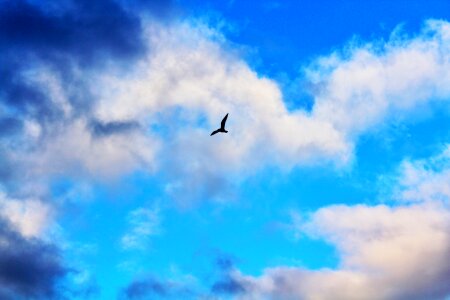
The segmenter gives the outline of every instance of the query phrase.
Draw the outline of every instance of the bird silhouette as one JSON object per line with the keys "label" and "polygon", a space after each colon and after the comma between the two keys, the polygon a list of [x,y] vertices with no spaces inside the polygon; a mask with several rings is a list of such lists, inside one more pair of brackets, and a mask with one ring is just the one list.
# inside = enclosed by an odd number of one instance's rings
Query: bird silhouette
{"label": "bird silhouette", "polygon": [[221,122],[221,127],[218,129],[212,132],[210,136],[211,136],[215,134],[221,132],[226,133],[229,131],[225,130],[225,124],[228,117],[228,112]]}

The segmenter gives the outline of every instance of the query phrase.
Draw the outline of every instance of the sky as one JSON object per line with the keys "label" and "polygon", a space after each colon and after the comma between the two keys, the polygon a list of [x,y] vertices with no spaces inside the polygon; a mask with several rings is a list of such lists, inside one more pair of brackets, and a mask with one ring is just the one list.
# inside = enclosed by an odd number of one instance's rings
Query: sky
{"label": "sky", "polygon": [[[0,269],[0,299],[233,299],[244,300],[339,299],[450,299],[450,38],[450,2],[442,0],[323,1],[73,0],[0,0]],[[228,112],[227,133],[210,135]]]}

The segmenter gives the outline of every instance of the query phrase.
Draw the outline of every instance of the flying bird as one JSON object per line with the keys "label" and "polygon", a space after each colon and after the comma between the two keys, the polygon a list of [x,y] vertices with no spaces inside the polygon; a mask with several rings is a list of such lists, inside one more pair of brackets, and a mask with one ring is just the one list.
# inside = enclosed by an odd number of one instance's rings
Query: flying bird
{"label": "flying bird", "polygon": [[226,133],[229,131],[225,130],[225,124],[228,117],[228,112],[221,122],[221,127],[218,129],[212,132],[210,136],[211,136],[215,134],[221,132]]}

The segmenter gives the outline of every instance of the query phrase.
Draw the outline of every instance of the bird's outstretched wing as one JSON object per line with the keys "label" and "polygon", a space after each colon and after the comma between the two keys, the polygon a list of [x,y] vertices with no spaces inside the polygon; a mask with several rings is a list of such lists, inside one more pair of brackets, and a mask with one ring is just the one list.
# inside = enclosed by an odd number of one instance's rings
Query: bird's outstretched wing
{"label": "bird's outstretched wing", "polygon": [[228,116],[228,112],[221,122],[221,128],[224,129],[225,129],[225,124],[227,120]]}
{"label": "bird's outstretched wing", "polygon": [[220,131],[220,129],[216,129],[218,130],[213,131],[210,136],[214,135]]}

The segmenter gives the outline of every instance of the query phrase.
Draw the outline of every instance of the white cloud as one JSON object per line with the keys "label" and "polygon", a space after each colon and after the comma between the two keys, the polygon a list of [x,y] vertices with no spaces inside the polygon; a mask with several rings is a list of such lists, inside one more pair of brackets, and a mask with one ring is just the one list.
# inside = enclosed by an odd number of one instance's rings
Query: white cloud
{"label": "white cloud", "polygon": [[[87,74],[75,74],[86,77],[87,90],[94,100],[86,115],[76,113],[68,100],[75,91],[63,88],[59,79],[47,68],[34,72],[37,81],[43,85],[53,103],[62,112],[66,119],[51,128],[41,128],[30,119],[27,129],[31,146],[12,155],[15,162],[26,162],[30,175],[76,174],[97,176],[101,178],[118,176],[140,169],[165,173],[168,191],[176,198],[189,194],[198,199],[224,198],[223,190],[262,167],[273,165],[288,169],[296,165],[333,162],[337,165],[345,165],[350,161],[359,135],[382,123],[395,114],[406,118],[417,106],[450,99],[450,24],[443,21],[429,21],[418,35],[408,38],[394,36],[385,43],[351,46],[341,53],[334,53],[318,60],[304,71],[308,80],[319,87],[314,93],[314,104],[311,111],[287,111],[281,90],[275,81],[258,75],[239,55],[219,32],[199,22],[189,20],[162,25],[154,22],[144,23],[149,51],[147,55],[127,70],[112,66]],[[89,126],[92,117],[106,124],[122,122],[139,125],[139,130],[96,137]],[[229,134],[210,137],[209,132],[217,127],[225,113],[231,113],[228,122]]]}
{"label": "white cloud", "polygon": [[[177,173],[194,176],[214,170],[212,176],[228,173],[241,174],[249,173],[262,166],[274,164],[284,168],[289,168],[295,165],[314,162],[333,161],[338,164],[345,164],[352,158],[354,145],[359,135],[388,119],[395,114],[405,117],[419,105],[450,99],[450,24],[443,21],[428,21],[420,34],[410,38],[394,36],[380,47],[373,44],[349,47],[343,55],[336,53],[319,60],[306,70],[308,80],[321,87],[313,94],[315,102],[311,112],[287,110],[279,86],[272,80],[259,76],[236,53],[232,52],[221,35],[205,25],[185,22],[164,27],[153,24],[148,24],[149,55],[139,63],[135,69],[124,77],[122,72],[103,74],[95,83],[105,87],[98,90],[99,102],[95,110],[97,117],[105,121],[136,120],[169,127],[171,134],[162,137],[161,158],[170,153],[171,157],[188,157],[187,166],[179,163]],[[230,133],[224,137],[215,137],[213,141],[207,134],[217,126],[223,115],[230,112],[229,123]],[[206,124],[198,125],[202,117],[206,118]],[[182,111],[174,117],[169,113],[178,110]]]}
{"label": "white cloud", "polygon": [[[411,181],[418,184],[414,197],[415,202],[396,206],[378,205],[373,206],[363,205],[348,206],[344,205],[335,205],[322,208],[312,214],[308,221],[300,225],[296,222],[297,230],[316,238],[323,239],[336,247],[340,256],[340,266],[335,269],[310,270],[289,267],[268,268],[261,277],[245,276],[241,274],[235,277],[247,288],[243,299],[441,299],[450,295],[448,280],[450,273],[450,212],[448,204],[449,196],[440,192],[440,187],[448,185],[447,174],[450,170],[450,166],[443,162],[448,162],[448,148],[444,153],[426,161],[417,161],[409,162],[400,182],[406,192],[411,187],[402,183]],[[439,197],[434,197],[434,192],[421,186],[438,188]],[[423,175],[423,165],[434,166],[435,170],[429,170]]]}
{"label": "white cloud", "polygon": [[[190,149],[190,143],[201,140],[199,149],[206,148],[208,153],[219,153],[220,155],[205,157],[217,164],[226,161],[229,167],[235,169],[251,169],[256,165],[268,163],[278,163],[291,166],[298,163],[321,157],[347,160],[349,148],[345,140],[329,123],[311,118],[303,111],[289,113],[285,107],[280,89],[275,82],[267,78],[261,77],[236,55],[228,52],[219,35],[203,25],[196,26],[189,23],[180,23],[167,28],[150,25],[149,38],[151,52],[147,58],[141,62],[133,74],[126,77],[106,75],[99,80],[106,88],[100,90],[100,102],[97,108],[97,116],[104,121],[145,120],[150,118],[165,122],[158,115],[172,109],[179,108],[189,111],[183,116],[185,120],[168,120],[178,126],[175,135],[176,143],[182,143],[183,149]],[[208,134],[227,112],[230,112],[229,123],[232,134],[227,135],[227,140],[215,138],[213,145]],[[196,123],[198,117],[203,115],[207,118],[208,128],[198,127]],[[183,136],[189,136],[188,141],[183,140]]]}
{"label": "white cloud", "polygon": [[31,84],[44,88],[47,94],[47,96],[52,102],[54,106],[61,110],[65,118],[73,113],[73,108],[69,100],[69,93],[65,91],[68,89],[73,89],[73,87],[67,86],[64,87],[63,81],[57,75],[52,72],[50,67],[41,64],[22,73],[25,79]]}
{"label": "white cloud", "polygon": [[53,210],[48,204],[36,199],[23,199],[21,200],[8,198],[4,193],[0,192],[0,216],[11,223],[24,237],[38,237],[45,233],[52,221]]}
{"label": "white cloud", "polygon": [[152,170],[154,152],[158,144],[148,137],[138,132],[128,132],[125,134],[116,134],[98,137],[94,137],[88,126],[87,121],[80,119],[68,125],[60,132],[55,132],[52,136],[48,138],[46,145],[42,147],[34,159],[37,170],[42,174],[49,173],[59,174],[70,173],[68,174],[84,173],[106,177],[114,176],[132,171],[138,169]]}
{"label": "white cloud", "polygon": [[441,154],[428,161],[427,160],[413,161],[415,162],[406,161],[402,164],[401,169],[402,176],[400,182],[400,187],[396,195],[399,200],[410,202],[425,201],[446,201],[447,203],[450,198],[450,146],[447,146],[445,151]]}
{"label": "white cloud", "polygon": [[391,208],[384,206],[361,206],[352,207],[342,206],[335,206],[324,208],[315,213],[310,225],[317,235],[336,246],[341,256],[341,265],[336,269],[311,270],[288,267],[282,267],[267,269],[262,276],[257,278],[245,276],[239,279],[247,288],[248,292],[244,298],[255,299],[308,299],[439,299],[450,293],[447,282],[450,271],[448,257],[450,249],[450,213],[441,208],[418,205],[410,207]]}
{"label": "white cloud", "polygon": [[365,131],[385,120],[395,114],[404,115],[419,105],[435,101],[450,100],[450,23],[443,21],[434,20],[426,22],[422,32],[416,36],[409,38],[398,37],[394,34],[388,42],[379,44],[368,44],[360,46],[352,47],[343,55],[335,54],[317,61],[314,67],[310,68],[307,72],[311,81],[322,86],[320,93],[316,95],[312,117],[332,123],[334,127],[345,134],[356,135]]}
{"label": "white cloud", "polygon": [[129,225],[129,229],[127,233],[121,238],[121,242],[122,248],[126,250],[135,249],[145,249],[148,245],[150,237],[157,235],[161,233],[160,222],[161,222],[159,213],[158,209],[139,208],[130,212],[127,218]]}

